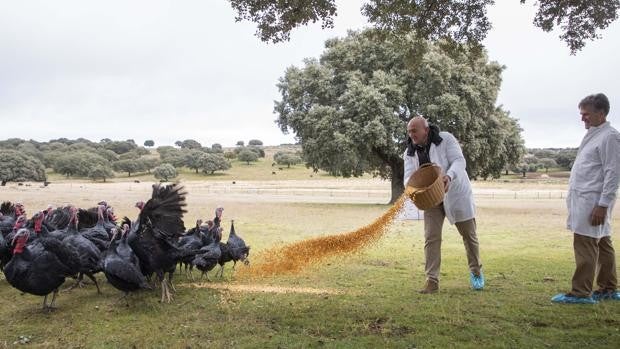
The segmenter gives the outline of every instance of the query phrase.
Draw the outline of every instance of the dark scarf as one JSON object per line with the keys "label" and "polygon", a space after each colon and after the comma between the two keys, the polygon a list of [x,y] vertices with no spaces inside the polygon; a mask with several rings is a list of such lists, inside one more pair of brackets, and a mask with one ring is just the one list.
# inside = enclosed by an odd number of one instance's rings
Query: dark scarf
{"label": "dark scarf", "polygon": [[427,139],[427,143],[424,145],[418,145],[414,144],[410,137],[407,138],[407,155],[410,156],[418,155],[419,164],[420,166],[426,163],[430,163],[430,150],[431,144],[435,144],[437,146],[442,142],[442,138],[439,134],[440,130],[438,126],[431,124],[429,126],[429,133]]}

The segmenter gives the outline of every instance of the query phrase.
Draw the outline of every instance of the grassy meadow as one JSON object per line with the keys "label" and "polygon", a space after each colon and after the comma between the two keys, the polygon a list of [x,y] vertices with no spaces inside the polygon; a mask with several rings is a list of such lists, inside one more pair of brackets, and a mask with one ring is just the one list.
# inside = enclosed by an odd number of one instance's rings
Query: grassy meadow
{"label": "grassy meadow", "polygon": [[[617,348],[620,341],[620,302],[607,302],[592,306],[551,304],[550,299],[554,294],[568,290],[574,266],[571,234],[564,229],[566,216],[564,200],[556,198],[526,199],[492,198],[486,195],[477,199],[479,236],[487,284],[484,291],[476,292],[470,289],[464,248],[456,229],[446,222],[444,228],[441,291],[433,295],[421,295],[416,292],[424,284],[423,221],[397,221],[378,243],[356,254],[327,260],[296,275],[281,275],[254,281],[236,276],[228,264],[223,279],[192,281],[179,270],[175,275],[176,295],[173,304],[159,304],[159,290],[141,292],[132,296],[127,307],[119,300],[120,292],[111,287],[100,273],[103,294],[99,296],[93,286],[59,293],[56,310],[49,313],[40,310],[42,298],[20,293],[0,277],[0,314],[3,324],[0,334],[0,347],[65,348],[482,348]],[[367,194],[374,190],[388,192],[389,183],[367,178],[351,180],[335,179],[298,166],[291,169],[273,170],[269,160],[252,165],[234,164],[232,170],[216,178],[184,172],[181,177],[189,192],[186,226],[190,227],[196,218],[212,218],[216,206],[224,206],[225,239],[230,219],[235,219],[235,228],[251,247],[250,261],[257,261],[267,248],[317,236],[351,231],[373,221],[390,207],[382,203],[389,198]],[[0,200],[23,201],[29,213],[48,204],[73,203],[87,208],[103,198],[115,207],[117,215],[136,218],[137,212],[132,203],[148,198],[152,177],[142,175],[135,184],[132,179],[117,177],[109,183],[80,182],[54,178],[48,187],[8,185],[0,189]],[[516,180],[474,183],[477,190],[561,190],[566,188],[566,180],[526,181]],[[215,184],[221,189],[247,183],[266,187],[266,182],[283,191],[270,194],[248,191],[211,190]],[[334,191],[305,202],[303,194],[288,195],[299,187],[321,190],[329,186]],[[352,188],[368,188],[367,192],[346,192]],[[616,209],[615,227],[619,226],[620,212]]]}

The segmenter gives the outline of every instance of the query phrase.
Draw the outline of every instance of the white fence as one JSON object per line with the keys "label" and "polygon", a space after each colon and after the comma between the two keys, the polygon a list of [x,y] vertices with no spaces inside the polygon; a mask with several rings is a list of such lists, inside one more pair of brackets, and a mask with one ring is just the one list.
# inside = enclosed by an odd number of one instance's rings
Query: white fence
{"label": "white fence", "polygon": [[[320,188],[301,188],[291,187],[277,188],[261,187],[241,186],[237,187],[233,186],[207,186],[205,189],[207,193],[235,194],[258,195],[287,196],[320,197],[339,197],[344,198],[348,197],[365,198],[389,198],[391,194],[390,189],[358,189]],[[474,196],[478,198],[503,199],[565,199],[568,192],[561,190],[515,190],[493,189],[474,189]]]}

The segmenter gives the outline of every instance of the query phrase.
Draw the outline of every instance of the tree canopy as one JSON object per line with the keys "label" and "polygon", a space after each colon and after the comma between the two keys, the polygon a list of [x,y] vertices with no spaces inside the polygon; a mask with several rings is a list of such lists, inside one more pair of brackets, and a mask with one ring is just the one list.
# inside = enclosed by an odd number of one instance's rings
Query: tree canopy
{"label": "tree canopy", "polygon": [[289,169],[291,165],[295,165],[300,163],[303,161],[299,155],[295,153],[291,152],[281,151],[279,151],[275,153],[273,157],[275,162],[280,165],[286,165]]}
{"label": "tree canopy", "polygon": [[502,65],[488,61],[484,53],[470,54],[467,50],[446,53],[439,45],[420,41],[412,36],[391,40],[377,36],[375,31],[369,30],[361,33],[351,32],[347,37],[326,41],[326,49],[320,59],[306,59],[304,68],[288,67],[278,85],[282,99],[275,104],[276,120],[283,132],[293,131],[301,143],[303,159],[315,170],[323,169],[333,175],[346,176],[358,176],[368,173],[392,180],[392,202],[403,192],[403,155],[406,139],[406,123],[413,116],[421,114],[444,130],[451,132],[462,143],[470,177],[497,177],[506,164],[517,163],[523,152],[523,143],[517,121],[495,105],[501,82]]}
{"label": "tree canopy", "polygon": [[210,154],[204,154],[201,165],[202,171],[207,174],[214,174],[215,171],[224,171],[230,169],[231,165],[222,154],[208,153]]}
{"label": "tree canopy", "polygon": [[153,172],[154,177],[163,181],[168,181],[173,178],[177,177],[177,172],[176,168],[172,165],[167,163],[163,163],[155,168]]}
{"label": "tree canopy", "polygon": [[89,172],[89,178],[94,179],[92,180],[102,179],[105,183],[107,178],[111,178],[115,177],[113,172],[109,166],[99,165],[95,165]]}
{"label": "tree canopy", "polygon": [[187,149],[201,149],[202,147],[201,143],[198,142],[198,141],[191,139],[186,139],[188,140],[180,141],[176,141],[175,144],[182,148]]}
{"label": "tree canopy", "polygon": [[102,157],[94,153],[83,151],[76,151],[60,155],[53,164],[53,168],[55,172],[66,175],[67,177],[72,176],[88,177],[92,169],[97,165],[106,166],[110,166],[109,161]]}
{"label": "tree canopy", "polygon": [[42,163],[36,158],[19,152],[14,150],[10,150],[0,149],[0,183],[3,187],[7,182],[24,181],[45,181],[46,179],[45,169]]}
{"label": "tree canopy", "polygon": [[257,153],[247,148],[240,151],[237,157],[239,161],[244,161],[248,166],[250,162],[255,162],[257,161],[259,157]]}
{"label": "tree canopy", "polygon": [[115,171],[122,172],[127,172],[129,178],[131,175],[133,173],[144,171],[146,170],[144,162],[137,159],[124,159],[114,162],[112,165]]}
{"label": "tree canopy", "polygon": [[[397,34],[416,32],[421,39],[430,40],[440,39],[462,44],[480,45],[492,27],[487,15],[487,9],[494,4],[495,0],[367,0],[360,11],[375,28]],[[560,39],[566,43],[573,54],[583,48],[586,42],[600,37],[599,31],[605,29],[617,18],[620,0],[574,0],[570,1],[544,0],[533,1],[519,0],[522,5],[528,3],[538,8],[532,24],[546,32],[557,29],[561,32]],[[236,21],[247,20],[257,24],[257,36],[263,41],[278,42],[288,40],[291,32],[294,28],[311,23],[320,22],[323,28],[332,28],[337,11],[335,0],[309,0],[300,5],[299,1],[253,0],[229,0],[233,9],[237,12]]]}

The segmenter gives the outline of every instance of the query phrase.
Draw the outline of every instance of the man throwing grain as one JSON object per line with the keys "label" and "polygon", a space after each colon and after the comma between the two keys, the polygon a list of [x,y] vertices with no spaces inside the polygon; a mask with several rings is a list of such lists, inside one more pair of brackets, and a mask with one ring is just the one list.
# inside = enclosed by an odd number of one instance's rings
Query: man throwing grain
{"label": "man throwing grain", "polygon": [[425,262],[426,283],[420,293],[427,294],[434,293],[439,290],[439,279],[441,260],[442,227],[446,216],[450,223],[456,225],[458,231],[463,238],[470,271],[470,282],[473,289],[482,290],[484,286],[484,278],[481,268],[479,253],[479,245],[476,232],[475,210],[470,182],[466,170],[466,162],[456,138],[448,132],[440,132],[437,126],[429,124],[427,120],[420,115],[411,119],[407,126],[408,138],[408,146],[404,156],[404,183],[407,183],[411,175],[422,165],[428,163],[434,163],[440,166],[444,174],[443,178],[446,194],[442,203],[430,209],[424,210],[425,254]]}
{"label": "man throwing grain", "polygon": [[[572,288],[569,293],[555,295],[551,301],[559,303],[596,303],[600,300],[620,300],[620,294],[617,290],[617,282],[615,254],[611,238],[611,216],[620,180],[620,133],[606,120],[610,107],[608,98],[601,93],[585,97],[579,104],[581,118],[587,130],[579,148],[578,153],[571,170],[567,203],[568,211],[567,228],[573,232],[573,245],[576,267],[572,280]],[[592,292],[595,275],[598,289]]]}

